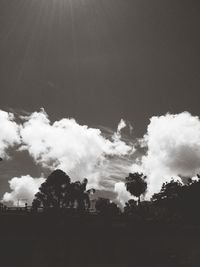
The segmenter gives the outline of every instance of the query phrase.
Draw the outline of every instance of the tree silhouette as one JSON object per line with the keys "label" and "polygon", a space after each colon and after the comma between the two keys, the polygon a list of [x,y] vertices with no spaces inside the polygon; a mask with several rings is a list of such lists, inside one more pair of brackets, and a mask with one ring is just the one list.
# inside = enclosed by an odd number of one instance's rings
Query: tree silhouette
{"label": "tree silhouette", "polygon": [[50,174],[46,180],[41,186],[38,193],[35,194],[35,197],[32,203],[32,211],[37,210],[41,206],[46,210],[50,208],[58,209],[63,208],[74,208],[76,202],[78,207],[76,207],[78,211],[83,211],[90,208],[90,202],[89,193],[96,191],[93,189],[86,190],[87,185],[88,181],[85,177],[82,182],[78,181],[71,183],[69,176],[61,170],[56,170]]}
{"label": "tree silhouette", "polygon": [[70,187],[70,191],[68,195],[66,195],[67,203],[69,203],[70,207],[74,208],[75,203],[77,203],[77,209],[80,211],[82,211],[86,209],[88,210],[90,207],[90,201],[89,194],[95,191],[95,189],[91,189],[87,190],[86,189],[88,182],[88,181],[85,177],[82,182],[78,181],[71,183]]}
{"label": "tree silhouette", "polygon": [[33,200],[31,209],[33,212],[37,212],[38,208],[41,206],[41,202],[38,197],[37,198],[38,193],[36,193],[35,198]]}
{"label": "tree silhouette", "polygon": [[137,172],[135,173],[129,173],[129,176],[125,178],[125,184],[127,191],[131,193],[131,195],[132,195],[138,198],[138,206],[140,203],[140,196],[146,192],[147,187],[146,176],[143,175],[143,173],[139,173]]}
{"label": "tree silhouette", "polygon": [[166,199],[175,199],[180,196],[180,192],[182,187],[182,184],[178,181],[174,181],[173,179],[169,182],[163,183],[162,187],[159,193],[154,194],[152,197],[152,201],[159,201],[159,202]]}
{"label": "tree silhouette", "polygon": [[53,208],[59,209],[60,208],[64,207],[66,203],[66,197],[70,192],[70,179],[68,175],[64,172],[63,171],[58,169],[52,172],[41,186],[38,193],[37,192],[34,199],[32,205],[33,209],[38,207],[42,205],[44,209]]}
{"label": "tree silhouette", "polygon": [[[179,195],[180,195],[180,204],[181,204],[179,209],[181,210],[185,220],[193,220],[197,222],[198,221],[199,223],[200,219],[199,207],[200,197],[200,180],[192,181],[194,180],[190,179],[188,184],[184,184],[186,185],[182,186],[182,189]],[[199,175],[197,175],[198,179],[200,179]]]}
{"label": "tree silhouette", "polygon": [[171,181],[167,183],[163,183],[162,187],[159,193],[154,194],[151,199],[154,204],[159,211],[159,208],[163,209],[162,218],[165,221],[174,221],[180,220],[185,209],[184,200],[184,194],[183,196],[184,191],[184,187],[181,182],[172,180]]}
{"label": "tree silhouette", "polygon": [[[170,182],[164,183],[159,193],[153,195],[152,198],[153,203],[157,205],[157,207],[161,207],[165,209],[166,217],[170,217],[175,216],[180,218],[185,221],[192,221],[200,222],[200,215],[198,211],[199,207],[198,207],[200,200],[200,181],[193,181],[192,179],[188,179],[188,183],[183,184],[178,181],[171,180]],[[198,179],[200,177],[197,175]]]}

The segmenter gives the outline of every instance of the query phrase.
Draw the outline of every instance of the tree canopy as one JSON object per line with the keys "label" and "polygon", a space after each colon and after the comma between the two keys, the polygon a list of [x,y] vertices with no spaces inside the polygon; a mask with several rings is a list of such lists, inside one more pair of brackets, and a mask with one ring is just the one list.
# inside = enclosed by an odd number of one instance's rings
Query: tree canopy
{"label": "tree canopy", "polygon": [[167,212],[169,216],[172,216],[172,214],[175,214],[186,221],[189,220],[195,219],[196,221],[200,221],[200,215],[198,211],[199,207],[198,207],[200,200],[200,180],[194,181],[192,179],[188,179],[188,183],[183,184],[178,181],[174,181],[173,178],[170,182],[166,183],[163,184],[161,189],[159,193],[153,195],[152,198],[153,203],[154,203],[158,206],[164,208]]}
{"label": "tree canopy", "polygon": [[66,173],[61,170],[54,170],[48,177],[44,183],[40,186],[38,194],[37,192],[33,201],[33,207],[36,207],[42,205],[44,209],[53,208],[60,208],[64,206],[66,197],[66,194],[70,192],[70,183],[71,181],[69,177]]}
{"label": "tree canopy", "polygon": [[138,198],[138,203],[140,203],[140,196],[146,192],[147,187],[146,176],[145,177],[143,173],[134,172],[136,173],[129,173],[129,176],[125,178],[125,185],[128,192],[130,192],[130,194]]}
{"label": "tree canopy", "polygon": [[152,201],[161,201],[167,199],[174,199],[179,198],[182,187],[182,183],[179,181],[174,181],[173,179],[169,182],[163,183],[162,187],[159,193],[154,194],[152,197]]}
{"label": "tree canopy", "polygon": [[86,191],[88,181],[85,177],[82,182],[78,181],[72,183],[70,177],[66,173],[61,170],[54,170],[48,177],[44,183],[40,186],[39,191],[35,196],[32,205],[32,209],[36,209],[41,206],[46,210],[52,208],[56,209],[65,208],[73,208],[76,206],[77,210],[82,210],[89,209],[90,205],[90,201],[89,196],[91,189]]}

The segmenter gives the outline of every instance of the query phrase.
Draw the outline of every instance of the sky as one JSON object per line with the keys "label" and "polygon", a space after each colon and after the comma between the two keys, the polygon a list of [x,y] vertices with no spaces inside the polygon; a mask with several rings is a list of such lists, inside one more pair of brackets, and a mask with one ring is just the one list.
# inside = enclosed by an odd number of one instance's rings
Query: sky
{"label": "sky", "polygon": [[[10,158],[1,162],[0,198],[5,192],[10,190],[8,181],[15,177],[25,177],[29,175],[39,179],[50,171],[48,166],[38,160],[36,151],[30,153],[30,140],[21,136],[27,129],[33,115],[37,116],[38,123],[42,120],[43,126],[51,130],[52,140],[58,136],[54,130],[56,121],[59,125],[63,118],[69,119],[63,123],[70,123],[82,133],[89,146],[99,141],[104,144],[105,138],[109,136],[115,149],[114,153],[105,145],[106,152],[99,149],[96,158],[98,162],[100,156],[112,157],[112,170],[120,169],[112,181],[121,175],[127,175],[124,167],[131,168],[149,169],[147,161],[159,162],[154,169],[159,170],[158,174],[154,173],[150,188],[155,186],[155,180],[158,175],[195,175],[199,161],[198,155],[194,151],[194,143],[187,144],[188,139],[193,138],[198,142],[199,134],[198,120],[199,112],[199,92],[200,78],[199,74],[200,40],[199,31],[200,19],[199,15],[200,7],[199,1],[125,0],[0,0],[0,109],[14,115],[16,119],[7,119],[15,122],[19,128],[23,125],[24,130],[17,130],[18,138],[17,145],[11,142],[6,150]],[[183,149],[183,142],[188,155],[195,158],[195,163],[190,172],[183,171],[182,165],[177,167],[177,161],[171,162],[167,166],[160,166],[162,155],[155,159],[153,153],[157,146],[153,140],[176,140],[179,136],[179,129],[183,132],[181,141],[177,143],[178,149],[177,153]],[[145,151],[151,151],[143,160],[140,156],[142,148],[138,149],[139,143],[138,138],[142,138],[146,143]],[[94,139],[87,138],[87,129],[82,131],[81,125],[87,125],[89,131],[94,128]],[[59,162],[56,166],[61,166],[67,170],[73,172],[68,166],[63,167],[62,159],[66,157],[55,151],[55,155],[59,156]],[[122,133],[116,129],[122,118],[127,127],[122,129]],[[79,155],[81,164],[85,168],[87,160]],[[172,130],[169,134],[162,130],[164,126]],[[18,151],[19,147],[23,146],[20,142],[25,142],[25,149]],[[127,151],[122,153],[121,146],[128,146]],[[107,167],[105,176],[110,176],[111,171]],[[165,154],[172,153],[167,146]],[[119,141],[113,140],[117,133]],[[193,130],[187,130],[194,123]],[[176,114],[175,116],[166,115],[167,113]],[[116,190],[123,187],[118,184]],[[70,119],[75,119],[74,125]],[[27,116],[26,120],[20,116]],[[30,127],[36,127],[32,123]],[[51,141],[47,144],[51,147]],[[186,156],[185,162],[189,162]],[[88,170],[84,174],[89,174]],[[181,113],[185,111],[190,113]]]}

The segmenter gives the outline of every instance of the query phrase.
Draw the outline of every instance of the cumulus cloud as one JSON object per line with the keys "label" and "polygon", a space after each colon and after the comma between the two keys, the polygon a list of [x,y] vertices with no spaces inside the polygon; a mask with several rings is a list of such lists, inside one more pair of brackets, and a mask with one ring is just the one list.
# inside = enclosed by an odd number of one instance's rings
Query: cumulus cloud
{"label": "cumulus cloud", "polygon": [[198,117],[194,116],[187,112],[174,115],[172,114],[167,114],[163,116],[155,117],[157,116],[152,117],[148,126],[147,132],[142,141],[143,146],[147,146],[147,153],[141,158],[140,162],[136,162],[132,167],[132,171],[142,171],[148,176],[148,190],[147,197],[150,197],[154,193],[159,191],[163,182],[169,181],[172,177],[180,180],[180,177],[195,176],[200,170],[200,121]]}
{"label": "cumulus cloud", "polygon": [[126,202],[128,202],[129,199],[134,199],[134,198],[126,189],[125,183],[123,182],[119,182],[115,184],[114,191],[115,193],[116,191],[117,195],[116,201],[120,203],[120,206],[123,208],[124,207]]}
{"label": "cumulus cloud", "polygon": [[[99,189],[114,190],[118,195],[118,201],[123,205],[130,198],[130,194],[126,190],[122,181],[130,171],[144,172],[148,180],[148,184],[147,199],[154,193],[159,191],[163,182],[170,181],[171,177],[181,180],[181,177],[193,177],[200,172],[200,121],[198,117],[194,116],[187,112],[174,115],[169,113],[163,116],[155,116],[151,118],[145,135],[139,142],[140,146],[144,147],[147,152],[141,156],[141,151],[137,151],[133,143],[128,139],[123,139],[122,130],[128,126],[130,131],[133,128],[122,119],[114,133],[109,132],[109,136],[104,135],[103,131],[97,128],[92,128],[85,125],[81,125],[75,120],[71,118],[64,118],[55,122],[51,122],[44,110],[21,117],[21,126],[15,122],[13,113],[8,113],[0,110],[0,117],[1,129],[0,138],[0,157],[6,157],[7,149],[17,144],[21,144],[19,150],[27,150],[36,163],[50,171],[59,168],[69,174],[73,181],[87,177],[89,181],[89,185]],[[14,204],[17,198],[25,198],[29,199],[28,195],[33,196],[32,189],[35,192],[39,185],[39,182],[29,176],[23,176],[19,178],[16,177],[10,180],[10,185],[12,192],[4,194],[4,199],[13,199]],[[25,194],[25,197],[21,197],[24,193],[23,189],[28,188]]]}
{"label": "cumulus cloud", "polygon": [[15,145],[20,143],[19,128],[19,127],[15,121],[14,123],[14,117],[13,113],[11,113],[0,110],[0,123],[1,127],[0,134],[0,157],[7,158],[8,158],[7,149]]}
{"label": "cumulus cloud", "polygon": [[[81,179],[87,177],[89,181],[89,185],[101,188],[106,181],[109,180],[110,172],[106,170],[106,167],[110,168],[116,157],[119,159],[134,153],[134,146],[121,140],[120,130],[126,126],[125,121],[121,121],[118,127],[117,133],[113,135],[111,139],[106,138],[102,133],[100,129],[90,128],[88,126],[79,124],[73,119],[65,118],[51,123],[46,113],[42,109],[41,112],[35,112],[29,116],[23,117],[24,123],[20,130],[22,142],[21,150],[28,150],[30,154],[34,159],[37,164],[41,164],[43,167],[51,169],[60,168],[69,174],[72,180]],[[112,175],[115,175],[115,170],[113,169]]]}
{"label": "cumulus cloud", "polygon": [[20,206],[24,206],[25,203],[31,204],[33,200],[35,194],[37,193],[40,186],[45,180],[44,178],[33,178],[29,175],[25,175],[27,176],[16,177],[12,178],[9,182],[10,187],[11,191],[10,193],[6,192],[3,197],[3,201],[7,202],[11,202],[14,206],[17,206],[19,203]]}

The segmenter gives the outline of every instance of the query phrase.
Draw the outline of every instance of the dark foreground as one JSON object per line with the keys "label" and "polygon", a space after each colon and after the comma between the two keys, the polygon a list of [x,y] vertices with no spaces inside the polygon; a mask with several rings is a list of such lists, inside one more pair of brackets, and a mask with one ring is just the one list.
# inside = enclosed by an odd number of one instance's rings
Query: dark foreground
{"label": "dark foreground", "polygon": [[109,219],[90,215],[82,217],[77,216],[69,217],[61,217],[39,214],[35,215],[27,214],[5,214],[0,216],[0,266],[25,267],[58,267],[65,266],[74,267],[84,266],[99,267],[103,266],[110,267],[112,266],[119,267],[133,266],[138,267],[142,266],[167,267],[173,266],[176,267],[183,266],[194,267],[200,267],[200,228],[197,226],[184,226],[154,223],[150,222],[146,223],[136,222],[122,218],[115,218]]}

